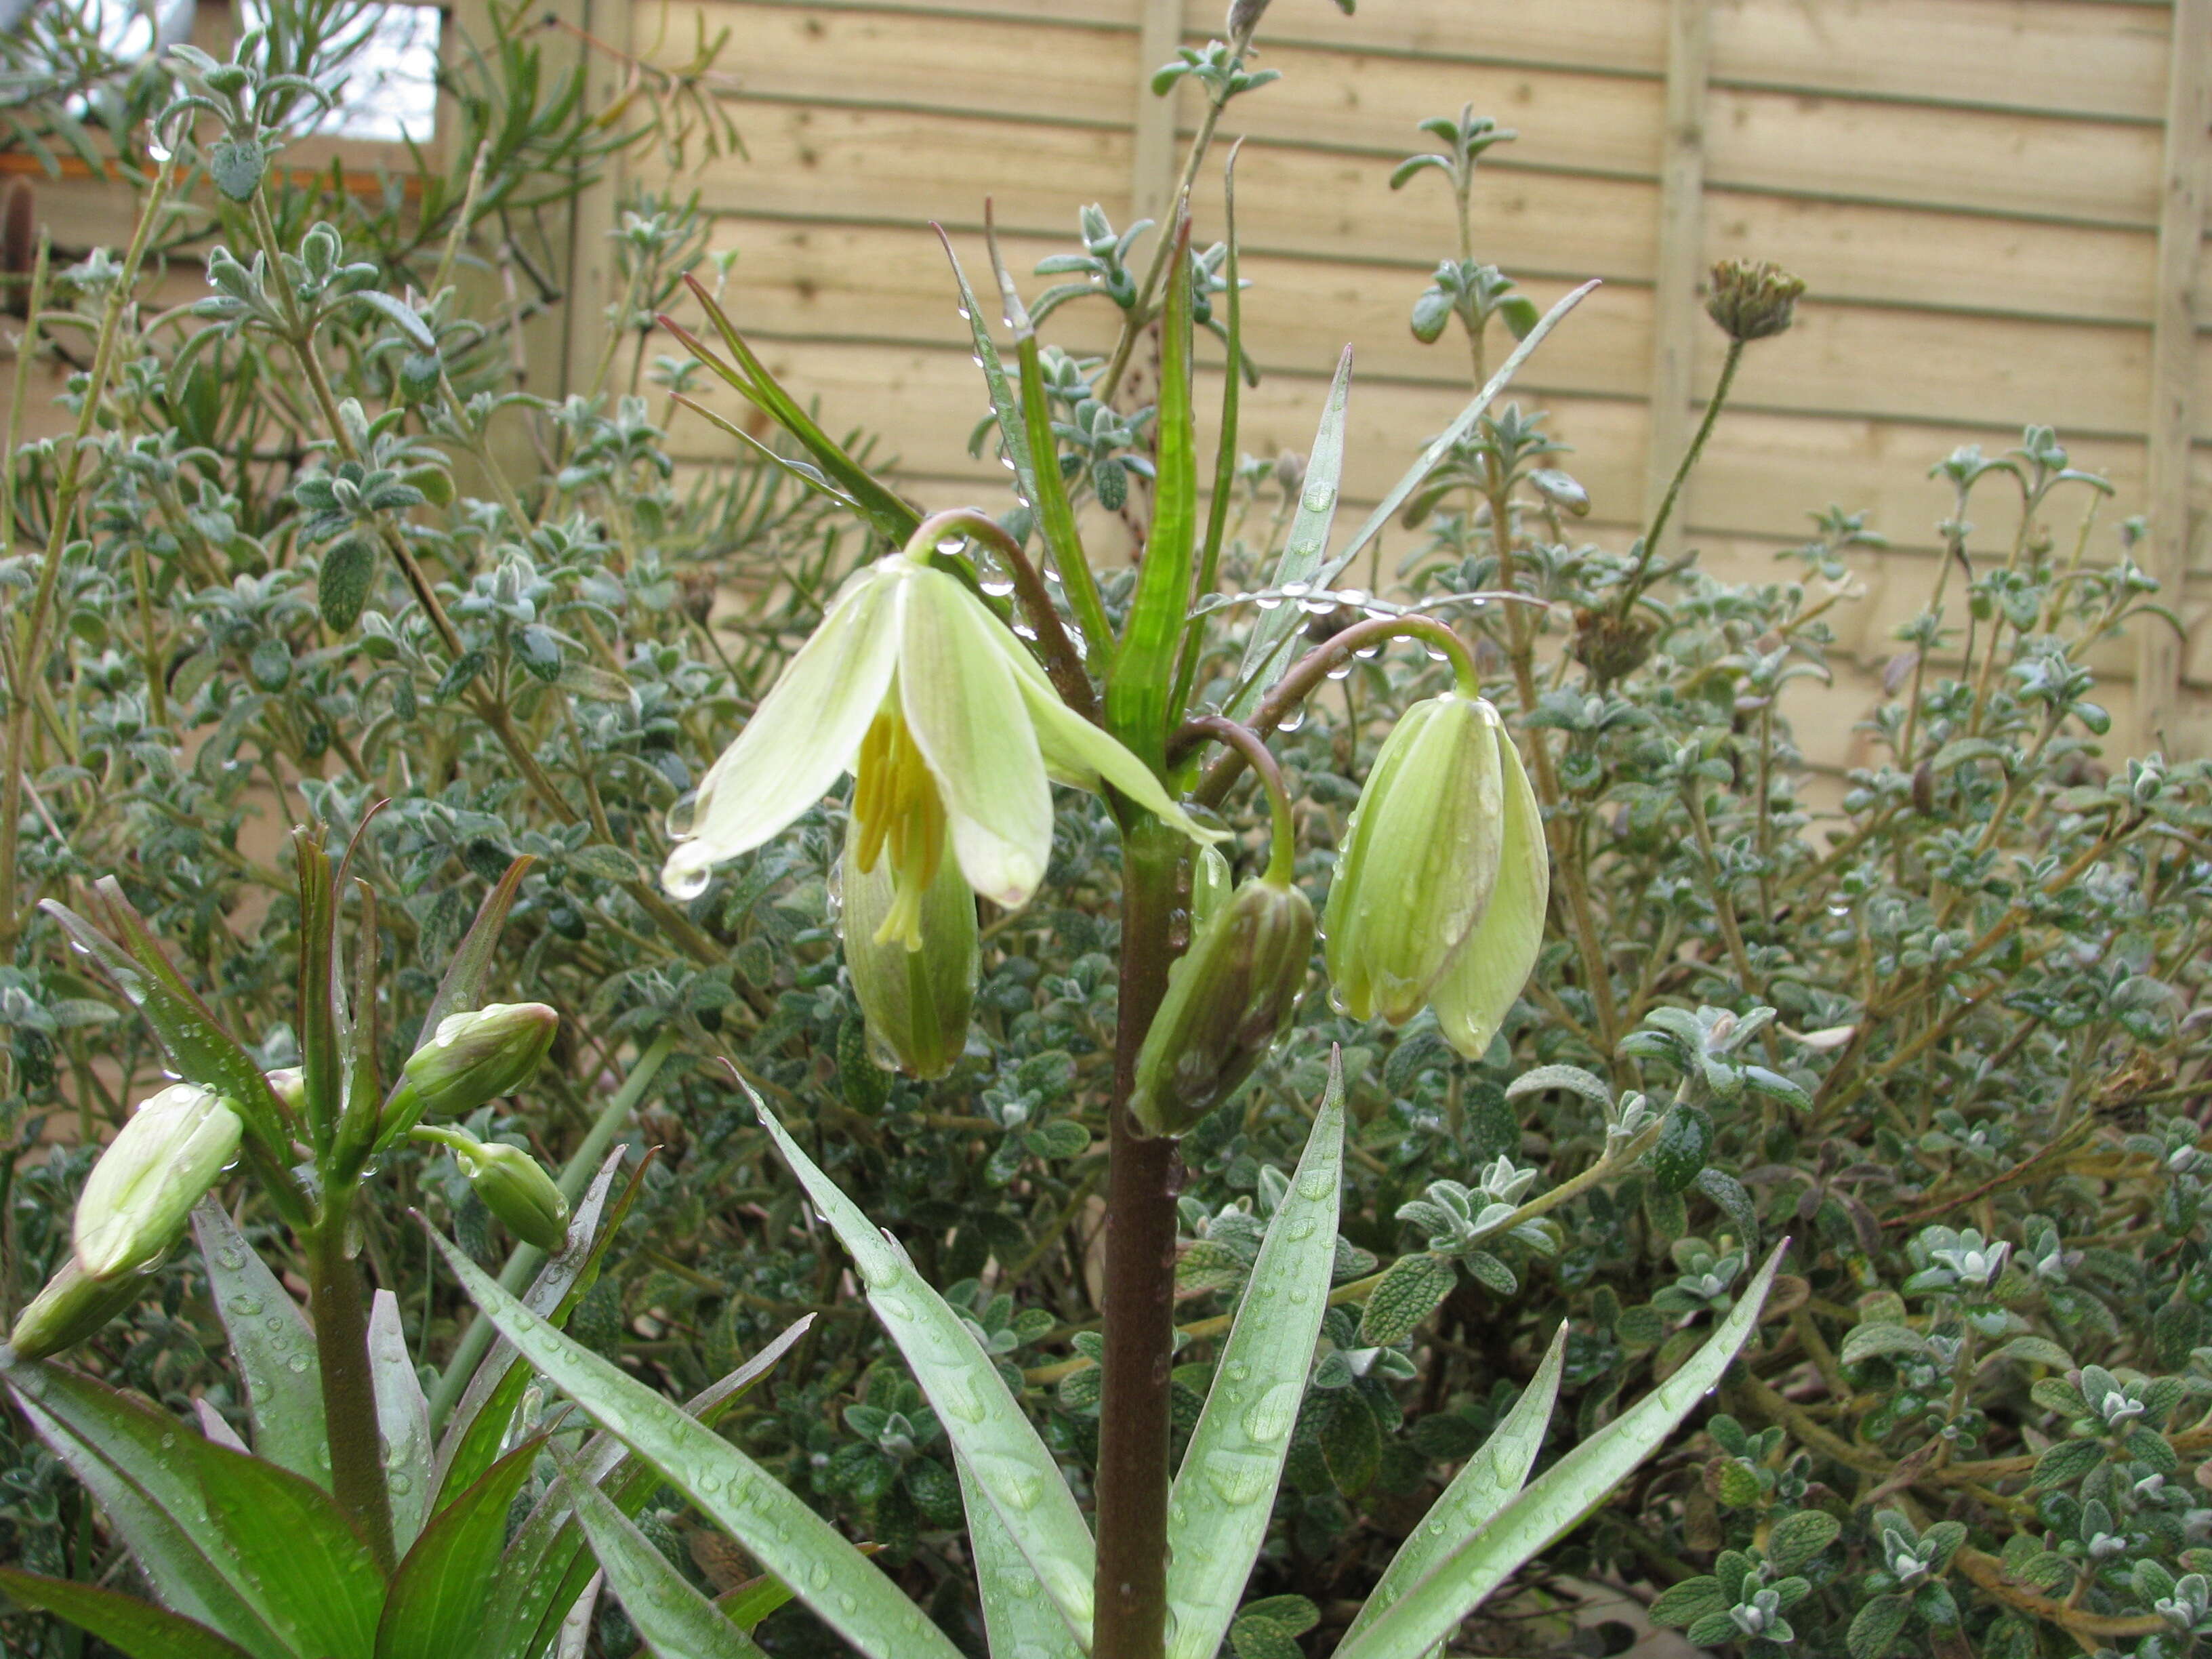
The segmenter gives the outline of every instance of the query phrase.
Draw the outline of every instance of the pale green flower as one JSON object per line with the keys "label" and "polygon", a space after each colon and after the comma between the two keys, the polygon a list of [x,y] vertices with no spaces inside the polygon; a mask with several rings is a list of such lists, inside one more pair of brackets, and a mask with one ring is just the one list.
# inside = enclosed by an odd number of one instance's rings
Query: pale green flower
{"label": "pale green flower", "polygon": [[1067,708],[1029,652],[955,577],[898,553],[858,571],[840,590],[819,628],[796,653],[741,734],[709,769],[699,787],[689,830],[664,865],[663,883],[678,898],[702,891],[712,867],[766,842],[815,805],[847,769],[858,772],[851,827],[864,872],[888,852],[896,890],[878,933],[918,947],[922,903],[947,842],[969,887],[1006,908],[1025,903],[1042,878],[1052,842],[1049,781],[1115,789],[1198,841],[1209,837],[1179,809],[1149,769],[1116,740]]}
{"label": "pale green flower", "polygon": [[1461,1054],[1474,1058],[1487,1047],[1532,969],[1541,939],[1550,877],[1540,809],[1512,742],[1492,706],[1482,699],[1449,693],[1413,704],[1401,717],[1378,753],[1340,851],[1323,921],[1333,998],[1353,1017],[1403,1023],[1425,1005],[1434,1007],[1443,1034]]}

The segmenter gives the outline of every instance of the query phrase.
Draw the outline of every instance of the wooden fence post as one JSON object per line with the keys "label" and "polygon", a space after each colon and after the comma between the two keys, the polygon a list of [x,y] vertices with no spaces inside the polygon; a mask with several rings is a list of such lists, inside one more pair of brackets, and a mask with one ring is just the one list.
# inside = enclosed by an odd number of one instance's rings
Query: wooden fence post
{"label": "wooden fence post", "polygon": [[[2210,321],[2201,285],[2212,141],[2212,0],[2173,0],[2152,352],[2152,399],[2147,433],[2148,535],[2142,556],[2147,570],[2161,584],[2166,602],[2179,609],[2191,562],[2193,526],[2191,507],[2191,444],[2197,419],[2196,358],[2200,322]],[[2172,748],[2179,736],[2184,644],[2171,630],[2153,622],[2137,632],[2136,752]]]}
{"label": "wooden fence post", "polygon": [[1130,222],[1150,216],[1160,228],[1154,235],[1167,234],[1177,158],[1177,113],[1182,83],[1164,98],[1153,95],[1148,83],[1152,73],[1174,59],[1182,35],[1184,0],[1143,0],[1139,71],[1133,130]]}
{"label": "wooden fence post", "polygon": [[[1667,58],[1665,121],[1662,141],[1644,521],[1648,526],[1690,437],[1694,343],[1700,323],[1698,292],[1703,264],[1707,92],[1711,56],[1711,0],[1670,0]],[[1678,507],[1664,541],[1678,542],[1686,514]]]}

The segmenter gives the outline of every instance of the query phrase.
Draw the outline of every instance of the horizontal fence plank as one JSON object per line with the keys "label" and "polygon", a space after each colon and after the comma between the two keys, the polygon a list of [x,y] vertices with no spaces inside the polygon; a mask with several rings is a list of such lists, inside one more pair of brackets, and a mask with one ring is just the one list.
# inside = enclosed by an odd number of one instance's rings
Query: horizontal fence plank
{"label": "horizontal fence plank", "polygon": [[[982,198],[993,196],[1002,226],[1073,238],[1077,205],[1097,200],[1121,223],[1128,193],[1127,134],[922,112],[751,104],[738,111],[753,160],[713,171],[700,185],[712,210],[875,222],[980,222]],[[2116,321],[2147,319],[2154,240],[2149,232],[2079,228],[1716,190],[1708,199],[1708,255],[1772,258],[1804,276],[1817,296],[1856,303],[1927,305],[2003,314]],[[1455,246],[1449,202],[1425,179],[1393,194],[1382,160],[1252,143],[1239,161],[1240,225],[1247,249],[1368,264],[1397,263],[1425,269]],[[1559,177],[1487,169],[1477,185],[1474,216],[1478,255],[1521,276],[1649,281],[1653,257],[1656,186],[1635,180]],[[1218,173],[1206,169],[1196,201],[1201,236],[1219,224]]]}
{"label": "horizontal fence plank", "polygon": [[[2142,330],[1806,304],[1791,331],[1747,353],[1735,396],[1741,405],[1790,411],[2014,425],[2040,420],[2120,434],[2139,430],[2148,389],[2148,336]],[[902,345],[955,349],[963,340],[951,281],[934,238],[924,230],[731,218],[717,222],[714,245],[739,252],[728,302],[744,326],[779,337],[861,337]],[[1355,344],[1360,375],[1461,386],[1468,368],[1455,337],[1426,347],[1412,338],[1406,319],[1419,276],[1388,268],[1326,265],[1255,254],[1247,258],[1246,339],[1262,370],[1316,377],[1329,373],[1344,343]],[[1650,347],[1650,291],[1626,287],[1601,289],[1553,335],[1524,372],[1524,384],[1540,392],[1640,398]],[[1045,337],[1079,352],[1110,347],[1121,313],[1101,297],[1074,301],[1047,322]],[[1034,300],[1048,280],[1028,275],[1040,257],[1065,246],[1048,239],[1008,235],[1003,249],[1025,293]],[[1717,378],[1724,337],[1700,324],[1695,387],[1709,387]],[[979,284],[988,266],[980,237],[955,238]],[[1560,285],[1542,283],[1529,290],[1541,305],[1558,298]],[[1493,360],[1506,349],[1502,329],[1492,342]]]}

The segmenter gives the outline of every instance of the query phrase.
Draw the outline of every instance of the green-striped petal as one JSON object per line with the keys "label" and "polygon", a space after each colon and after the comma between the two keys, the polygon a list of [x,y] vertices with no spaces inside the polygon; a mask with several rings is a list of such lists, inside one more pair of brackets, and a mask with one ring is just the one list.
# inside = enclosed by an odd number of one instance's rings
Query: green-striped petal
{"label": "green-striped petal", "polygon": [[1473,1060],[1485,1053],[1528,977],[1541,945],[1550,884],[1549,861],[1540,808],[1512,739],[1501,730],[1498,738],[1504,776],[1504,835],[1498,878],[1486,909],[1437,984],[1431,1000],[1444,1036],[1462,1055]]}
{"label": "green-striped petal", "polygon": [[817,630],[799,648],[742,732],[709,769],[698,788],[690,834],[674,848],[663,868],[663,884],[682,897],[696,894],[711,867],[764,843],[817,803],[847,769],[890,689],[899,642],[885,610],[896,590],[880,564],[859,573],[840,592]]}

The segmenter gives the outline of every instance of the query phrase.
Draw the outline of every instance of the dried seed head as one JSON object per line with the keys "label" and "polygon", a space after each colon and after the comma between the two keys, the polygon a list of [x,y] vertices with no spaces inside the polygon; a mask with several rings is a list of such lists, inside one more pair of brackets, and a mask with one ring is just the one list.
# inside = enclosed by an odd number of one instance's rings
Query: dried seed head
{"label": "dried seed head", "polygon": [[1806,290],[1803,280],[1768,261],[1724,260],[1713,266],[1707,313],[1734,341],[1750,342],[1788,331],[1794,319],[1794,305]]}

